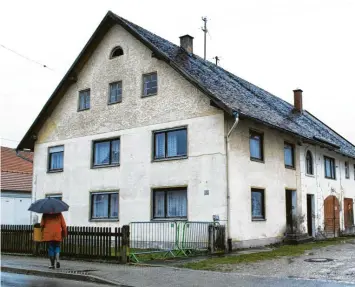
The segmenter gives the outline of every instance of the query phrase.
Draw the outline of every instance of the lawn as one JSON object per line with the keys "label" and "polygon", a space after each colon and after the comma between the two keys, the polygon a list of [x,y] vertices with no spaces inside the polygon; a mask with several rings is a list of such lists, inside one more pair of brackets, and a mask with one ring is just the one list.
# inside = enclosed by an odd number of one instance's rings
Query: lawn
{"label": "lawn", "polygon": [[305,251],[337,244],[342,243],[350,238],[336,238],[327,240],[295,245],[282,245],[278,247],[271,251],[260,252],[248,254],[235,255],[231,256],[216,257],[196,262],[192,262],[184,264],[181,267],[193,269],[198,270],[208,270],[215,271],[219,269],[218,266],[225,264],[231,264],[250,263],[259,261],[264,260],[269,260],[281,257],[288,256],[297,256],[301,255],[305,253]]}

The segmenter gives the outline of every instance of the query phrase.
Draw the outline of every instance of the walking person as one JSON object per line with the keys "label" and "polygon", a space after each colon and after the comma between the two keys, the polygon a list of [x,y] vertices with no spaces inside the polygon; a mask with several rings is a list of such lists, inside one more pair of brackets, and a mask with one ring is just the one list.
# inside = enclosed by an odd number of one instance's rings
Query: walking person
{"label": "walking person", "polygon": [[56,268],[60,268],[60,263],[59,259],[60,253],[60,243],[63,239],[63,238],[67,236],[67,229],[65,221],[63,215],[60,213],[50,214],[44,213],[42,217],[41,223],[42,231],[42,240],[48,243],[48,253],[50,261],[50,265],[49,268],[52,269]]}

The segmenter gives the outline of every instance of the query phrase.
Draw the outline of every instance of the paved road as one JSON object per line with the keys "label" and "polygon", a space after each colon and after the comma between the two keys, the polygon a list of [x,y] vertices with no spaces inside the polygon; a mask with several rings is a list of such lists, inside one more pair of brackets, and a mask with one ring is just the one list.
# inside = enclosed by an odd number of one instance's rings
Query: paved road
{"label": "paved road", "polygon": [[109,285],[99,285],[95,283],[82,282],[69,280],[50,278],[34,276],[30,275],[25,275],[9,273],[1,272],[1,287],[15,287],[19,286],[24,287],[78,287],[96,287],[98,286],[105,287]]}
{"label": "paved road", "polygon": [[[320,281],[289,278],[264,278],[252,276],[242,276],[231,285],[228,283],[219,285],[219,286],[248,287],[285,287],[283,286],[292,287],[344,287],[346,286],[353,287],[355,285],[338,282]],[[6,287],[15,287],[19,286],[24,287],[79,287],[108,287],[108,285],[103,285],[95,283],[82,282],[60,279],[41,277],[36,276],[7,273],[1,272],[1,286]],[[170,286],[175,286],[174,282],[172,281]],[[195,286],[201,286],[197,281]],[[183,281],[183,278],[179,279]],[[192,285],[186,285],[188,287]],[[185,285],[181,285],[178,286],[185,286]]]}

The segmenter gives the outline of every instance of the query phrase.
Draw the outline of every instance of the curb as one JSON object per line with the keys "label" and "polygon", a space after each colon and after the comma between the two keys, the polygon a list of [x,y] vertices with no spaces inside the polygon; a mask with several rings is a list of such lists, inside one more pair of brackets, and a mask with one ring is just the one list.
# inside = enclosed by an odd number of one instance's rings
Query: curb
{"label": "curb", "polygon": [[90,275],[74,274],[70,273],[45,271],[41,270],[37,270],[33,269],[31,270],[20,268],[5,266],[1,266],[1,272],[15,273],[17,274],[34,275],[36,276],[47,277],[65,279],[79,281],[89,282],[93,283],[104,284],[113,286],[128,287],[133,287],[128,285],[123,285],[116,282],[101,278],[97,276]]}

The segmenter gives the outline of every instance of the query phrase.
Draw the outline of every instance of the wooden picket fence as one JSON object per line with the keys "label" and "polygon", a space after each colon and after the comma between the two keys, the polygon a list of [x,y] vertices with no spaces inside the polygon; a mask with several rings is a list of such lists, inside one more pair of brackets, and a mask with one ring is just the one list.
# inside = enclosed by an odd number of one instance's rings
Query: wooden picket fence
{"label": "wooden picket fence", "polygon": [[[65,257],[74,258],[91,259],[114,260],[119,262],[126,263],[128,258],[129,232],[129,226],[123,226],[122,228],[96,227],[84,227],[68,226],[68,236],[61,242],[61,255]],[[33,243],[33,226],[19,225],[1,225],[1,252],[33,254],[39,256],[47,256],[47,242]]]}
{"label": "wooden picket fence", "polygon": [[18,253],[32,253],[34,244],[33,243],[33,226],[29,225],[1,225],[1,252]]}

